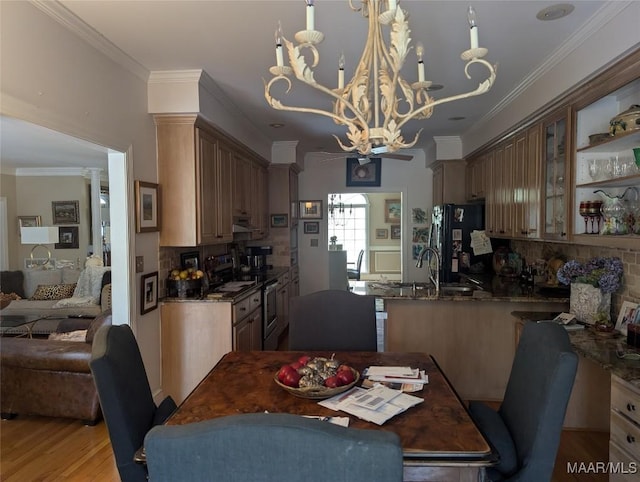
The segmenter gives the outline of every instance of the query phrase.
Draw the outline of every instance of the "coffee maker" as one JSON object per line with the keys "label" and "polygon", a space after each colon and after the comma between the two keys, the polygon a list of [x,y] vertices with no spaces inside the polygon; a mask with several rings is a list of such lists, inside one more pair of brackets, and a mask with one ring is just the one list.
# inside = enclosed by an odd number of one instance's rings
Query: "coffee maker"
{"label": "coffee maker", "polygon": [[272,254],[272,246],[260,246],[256,247],[250,246],[246,248],[247,257],[246,258],[247,264],[252,272],[258,272],[266,270],[273,267],[267,264],[267,256]]}

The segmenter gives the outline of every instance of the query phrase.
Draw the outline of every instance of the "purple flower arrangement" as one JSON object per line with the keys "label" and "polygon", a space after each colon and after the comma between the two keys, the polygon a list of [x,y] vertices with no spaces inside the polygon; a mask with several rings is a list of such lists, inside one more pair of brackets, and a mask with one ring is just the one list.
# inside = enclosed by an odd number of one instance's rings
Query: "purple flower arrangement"
{"label": "purple flower arrangement", "polygon": [[586,283],[598,288],[604,293],[612,293],[618,290],[621,286],[623,271],[623,264],[619,257],[596,257],[584,264],[575,260],[571,260],[564,264],[557,272],[557,278],[563,284],[568,285],[572,283]]}

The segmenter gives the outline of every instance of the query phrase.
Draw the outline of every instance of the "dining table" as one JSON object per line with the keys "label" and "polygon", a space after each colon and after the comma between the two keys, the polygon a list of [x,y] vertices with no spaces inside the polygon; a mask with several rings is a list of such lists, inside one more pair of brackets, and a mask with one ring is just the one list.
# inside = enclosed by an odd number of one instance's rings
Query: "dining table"
{"label": "dining table", "polygon": [[[188,424],[235,414],[268,412],[324,417],[349,417],[349,428],[392,431],[399,436],[403,452],[404,481],[430,481],[434,480],[477,481],[478,471],[497,462],[498,455],[473,421],[465,405],[433,357],[425,353],[355,352],[234,351],[226,354],[194,389],[165,423],[169,425]],[[393,366],[417,368],[425,371],[428,381],[420,391],[410,393],[424,400],[380,425],[318,405],[318,400],[296,396],[277,384],[274,377],[283,365],[293,363],[302,356],[334,358],[362,373],[369,366]],[[363,383],[361,378],[356,385]]]}

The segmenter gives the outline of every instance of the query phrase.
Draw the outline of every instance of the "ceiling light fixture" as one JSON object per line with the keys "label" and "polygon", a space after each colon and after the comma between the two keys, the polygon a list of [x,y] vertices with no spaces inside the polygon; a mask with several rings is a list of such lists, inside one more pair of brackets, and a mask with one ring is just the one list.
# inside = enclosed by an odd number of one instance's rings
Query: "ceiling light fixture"
{"label": "ceiling light fixture", "polygon": [[[355,8],[352,0],[348,0],[350,8],[368,18],[369,30],[365,47],[352,79],[344,86],[344,55],[340,56],[338,64],[338,84],[336,88],[328,88],[318,83],[314,77],[314,68],[319,64],[319,54],[316,47],[324,38],[324,33],[315,30],[314,0],[306,0],[306,29],[295,33],[296,45],[285,38],[279,22],[276,32],[276,65],[269,69],[274,76],[269,82],[265,82],[265,99],[274,109],[317,114],[332,118],[337,124],[346,126],[348,141],[346,145],[335,135],[337,142],[344,151],[370,155],[376,146],[384,146],[386,152],[394,152],[400,149],[413,147],[419,138],[421,130],[408,143],[402,136],[401,129],[409,120],[429,118],[437,105],[486,93],[495,82],[497,68],[482,58],[488,53],[487,49],[478,46],[478,31],[475,10],[470,6],[467,12],[470,31],[470,49],[461,53],[461,59],[466,62],[464,73],[470,79],[469,66],[476,63],[486,67],[490,74],[475,90],[436,100],[428,94],[437,86],[424,78],[424,48],[421,43],[416,44],[418,81],[410,84],[399,74],[412,47],[407,12],[398,6],[397,0],[362,0],[362,6]],[[333,98],[333,111],[307,107],[288,106],[271,96],[271,87],[282,79],[287,85],[287,94],[292,86],[291,73],[300,81]],[[384,43],[383,26],[390,26],[389,47]],[[286,46],[290,66],[284,65],[283,46]],[[305,49],[311,53],[309,61],[303,53]],[[399,108],[406,103],[406,109]]]}
{"label": "ceiling light fixture", "polygon": [[555,5],[549,6],[539,11],[536,16],[538,20],[546,21],[555,20],[564,17],[568,15],[574,10],[574,6],[571,4],[559,4]]}

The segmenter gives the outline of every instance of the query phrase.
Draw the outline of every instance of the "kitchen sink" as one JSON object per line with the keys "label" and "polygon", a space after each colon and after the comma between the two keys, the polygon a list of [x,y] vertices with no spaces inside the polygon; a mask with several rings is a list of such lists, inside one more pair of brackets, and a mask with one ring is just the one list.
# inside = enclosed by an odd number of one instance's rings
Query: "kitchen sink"
{"label": "kitchen sink", "polygon": [[433,288],[433,284],[429,282],[392,282],[387,285],[394,288],[413,288],[415,285],[415,289],[422,289]]}
{"label": "kitchen sink", "polygon": [[448,295],[471,295],[477,288],[473,285],[457,283],[441,283],[440,288],[441,294]]}

